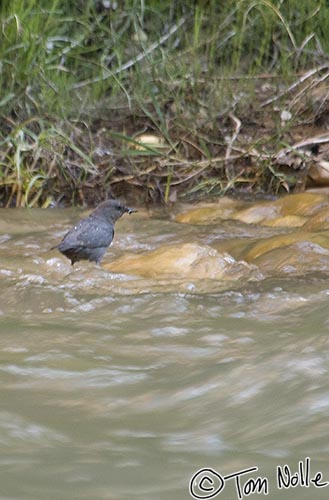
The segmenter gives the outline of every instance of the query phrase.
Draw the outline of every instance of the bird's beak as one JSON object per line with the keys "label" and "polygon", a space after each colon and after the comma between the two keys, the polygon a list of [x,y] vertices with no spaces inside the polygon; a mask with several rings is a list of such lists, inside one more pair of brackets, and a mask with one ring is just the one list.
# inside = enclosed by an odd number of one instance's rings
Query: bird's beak
{"label": "bird's beak", "polygon": [[127,206],[126,211],[128,214],[139,212],[137,211],[139,210],[132,208],[128,208]]}

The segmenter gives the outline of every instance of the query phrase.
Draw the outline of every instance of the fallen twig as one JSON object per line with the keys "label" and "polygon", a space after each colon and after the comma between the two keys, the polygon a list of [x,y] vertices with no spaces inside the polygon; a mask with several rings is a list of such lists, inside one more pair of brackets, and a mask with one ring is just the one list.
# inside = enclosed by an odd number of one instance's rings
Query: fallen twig
{"label": "fallen twig", "polygon": [[329,77],[329,71],[328,71],[320,78],[318,78],[314,79],[299,92],[296,94],[289,104],[289,109],[293,109],[292,108],[308,90],[310,90],[314,87],[315,87],[324,81]]}
{"label": "fallen twig", "polygon": [[286,89],[275,96],[267,100],[260,104],[261,109],[262,108],[276,101],[296,88],[296,87],[315,74],[325,69],[328,69],[328,64],[324,64],[316,68],[314,68],[303,75],[291,85]]}
{"label": "fallen twig", "polygon": [[241,122],[236,116],[231,113],[228,114],[230,115],[228,115],[235,124],[235,127],[234,132],[227,146],[227,147],[225,155],[225,160],[229,160],[230,158],[233,144],[237,138],[241,128]]}

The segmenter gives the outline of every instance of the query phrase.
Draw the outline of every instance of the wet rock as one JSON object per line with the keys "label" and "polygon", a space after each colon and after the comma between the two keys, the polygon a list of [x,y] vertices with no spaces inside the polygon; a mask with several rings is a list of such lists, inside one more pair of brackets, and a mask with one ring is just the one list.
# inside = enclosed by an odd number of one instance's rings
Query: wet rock
{"label": "wet rock", "polygon": [[237,261],[230,255],[226,253],[220,253],[213,248],[192,243],[185,244],[165,246],[150,252],[136,255],[126,255],[104,266],[108,270],[112,272],[129,274],[155,278],[171,277],[173,279],[208,279],[232,281],[243,279],[247,280],[252,279],[256,280],[263,279],[257,268],[242,261]]}
{"label": "wet rock", "polygon": [[274,227],[302,227],[308,218],[324,207],[329,205],[329,198],[326,193],[309,193],[299,193],[285,196],[273,201],[263,201],[247,206],[245,202],[236,201],[226,197],[221,198],[218,202],[197,207],[177,215],[175,219],[177,222],[193,224],[213,224],[225,219],[237,220],[247,224],[259,224]]}
{"label": "wet rock", "polygon": [[268,225],[271,220],[276,220],[277,222],[273,224],[279,227],[280,223],[284,226],[288,225],[287,220],[291,223],[292,219],[287,219],[285,217],[298,217],[298,219],[293,219],[299,225],[301,225],[302,219],[299,217],[309,217],[325,206],[329,206],[329,198],[325,194],[307,193],[297,193],[299,194],[288,195],[277,200],[273,201],[256,204],[246,209],[238,211],[231,216],[231,218],[245,223],[252,224],[262,223]]}
{"label": "wet rock", "polygon": [[248,224],[258,224],[266,220],[271,220],[276,218],[280,216],[280,212],[279,207],[275,206],[275,202],[261,202],[245,209],[239,211],[233,214],[230,218]]}

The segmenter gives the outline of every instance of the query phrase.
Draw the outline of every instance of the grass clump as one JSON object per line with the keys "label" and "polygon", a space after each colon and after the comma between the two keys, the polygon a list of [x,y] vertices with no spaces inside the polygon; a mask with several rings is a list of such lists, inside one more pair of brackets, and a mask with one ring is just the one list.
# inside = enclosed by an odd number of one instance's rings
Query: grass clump
{"label": "grass clump", "polygon": [[[329,65],[326,54],[328,50],[329,7],[324,0],[240,0],[183,2],[127,0],[123,3],[97,0],[84,2],[36,0],[14,0],[1,4],[0,85],[0,205],[5,206],[45,206],[58,203],[93,203],[112,193],[116,195],[132,193],[146,200],[174,200],[178,196],[219,194],[241,189],[266,191],[293,188],[293,181],[282,182],[286,174],[272,175],[273,166],[269,160],[283,145],[292,126],[310,119],[309,112],[315,102],[301,104],[307,90],[314,91],[325,81]],[[289,111],[294,119],[289,126],[278,119],[278,112],[291,104]],[[262,131],[261,136],[251,134],[255,126]],[[274,109],[274,118],[268,119],[269,109]],[[320,111],[313,113],[315,122],[319,117]],[[267,120],[265,134],[261,123]],[[302,76],[313,70],[304,81]]]}

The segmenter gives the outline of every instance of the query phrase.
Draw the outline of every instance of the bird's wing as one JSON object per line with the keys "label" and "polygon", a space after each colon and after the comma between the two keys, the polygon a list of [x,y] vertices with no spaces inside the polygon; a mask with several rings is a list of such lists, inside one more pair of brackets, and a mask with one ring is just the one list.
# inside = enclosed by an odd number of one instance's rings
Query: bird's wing
{"label": "bird's wing", "polygon": [[114,235],[114,230],[112,225],[97,224],[95,221],[92,224],[92,230],[85,226],[79,233],[77,237],[78,241],[84,246],[90,248],[106,247],[109,246],[113,239]]}
{"label": "bird's wing", "polygon": [[90,248],[106,247],[109,246],[113,239],[114,235],[114,230],[112,225],[97,224],[97,221],[88,218],[80,221],[65,235],[59,246],[63,250],[79,246]]}

